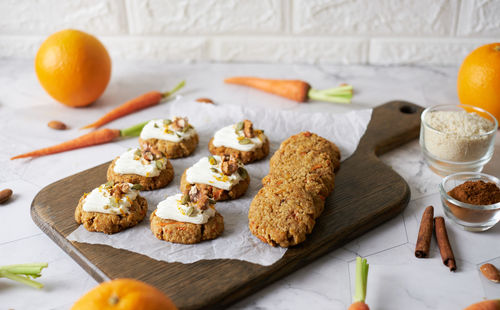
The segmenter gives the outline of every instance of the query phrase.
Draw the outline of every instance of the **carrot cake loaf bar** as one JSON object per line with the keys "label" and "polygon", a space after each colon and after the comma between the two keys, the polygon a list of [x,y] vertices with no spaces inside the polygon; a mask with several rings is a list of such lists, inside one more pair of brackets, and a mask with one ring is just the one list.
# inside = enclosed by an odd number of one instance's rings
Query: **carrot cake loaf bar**
{"label": "carrot cake loaf bar", "polygon": [[75,211],[75,219],[78,224],[82,224],[87,230],[109,234],[117,233],[125,229],[136,225],[143,220],[146,215],[148,206],[146,199],[139,195],[138,185],[133,185],[129,183],[118,183],[108,182],[83,195],[78,204]]}
{"label": "carrot cake loaf bar", "polygon": [[198,144],[199,139],[196,131],[193,126],[189,123],[187,118],[175,117],[172,120],[168,119],[158,119],[148,122],[144,127],[140,134],[139,143],[142,149],[149,147],[156,149],[168,158],[177,158],[189,156],[195,149]]}
{"label": "carrot cake loaf bar", "polygon": [[237,155],[244,164],[260,160],[266,157],[269,152],[269,141],[262,130],[253,129],[253,125],[251,121],[245,119],[244,121],[231,125],[225,127],[217,131],[209,143],[209,151],[215,155],[229,155],[233,154]]}

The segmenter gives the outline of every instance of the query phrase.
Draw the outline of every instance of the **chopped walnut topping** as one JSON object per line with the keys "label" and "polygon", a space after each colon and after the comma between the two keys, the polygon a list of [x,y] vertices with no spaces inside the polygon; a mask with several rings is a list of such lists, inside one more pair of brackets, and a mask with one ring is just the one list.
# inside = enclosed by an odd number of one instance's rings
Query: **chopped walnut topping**
{"label": "chopped walnut topping", "polygon": [[189,192],[190,201],[195,204],[196,207],[200,210],[206,210],[208,207],[210,202],[209,195],[209,191],[207,185],[203,185],[199,184],[201,185],[192,186]]}
{"label": "chopped walnut topping", "polygon": [[153,160],[154,158],[153,154],[149,151],[143,151],[142,153],[142,157],[147,161],[149,162]]}
{"label": "chopped walnut topping", "polygon": [[238,158],[232,154],[230,155],[224,155],[221,157],[222,161],[221,165],[221,169],[224,174],[229,176],[236,172],[239,166],[238,165]]}
{"label": "chopped walnut topping", "polygon": [[255,137],[254,130],[253,131],[253,126],[252,122],[248,120],[244,120],[243,123],[243,130],[245,137],[250,138],[251,138]]}
{"label": "chopped walnut topping", "polygon": [[130,188],[129,184],[125,183],[122,183],[117,185],[124,194],[125,192],[125,194],[129,192]]}
{"label": "chopped walnut topping", "polygon": [[208,208],[209,204],[209,199],[208,195],[204,195],[200,197],[196,203],[196,207],[200,210],[206,210]]}
{"label": "chopped walnut topping", "polygon": [[[154,158],[158,159],[163,157],[163,155],[156,147],[149,144],[143,141],[142,141],[141,145],[142,155],[146,160],[150,161],[154,159]],[[149,153],[155,156],[150,159],[148,159],[150,155],[146,155],[146,153]]]}
{"label": "chopped walnut topping", "polygon": [[110,193],[111,195],[117,199],[121,199],[123,195],[124,194],[128,193],[130,189],[130,186],[126,183],[118,183],[111,188]]}
{"label": "chopped walnut topping", "polygon": [[173,130],[177,131],[181,131],[188,126],[188,119],[185,117],[174,117],[173,120],[172,124],[170,125]]}
{"label": "chopped walnut topping", "polygon": [[196,202],[201,191],[198,190],[197,186],[192,186],[188,193],[189,197],[190,197],[190,201]]}

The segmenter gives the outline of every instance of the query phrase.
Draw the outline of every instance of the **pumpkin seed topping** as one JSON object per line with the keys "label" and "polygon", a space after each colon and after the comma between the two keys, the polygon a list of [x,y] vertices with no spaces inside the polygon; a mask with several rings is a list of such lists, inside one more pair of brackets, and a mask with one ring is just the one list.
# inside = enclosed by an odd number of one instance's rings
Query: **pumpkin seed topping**
{"label": "pumpkin seed topping", "polygon": [[245,145],[249,144],[253,144],[251,140],[247,138],[246,138],[239,140],[239,144]]}
{"label": "pumpkin seed topping", "polygon": [[217,165],[217,160],[212,156],[208,156],[209,163],[212,165]]}
{"label": "pumpkin seed topping", "polygon": [[240,131],[243,129],[244,123],[242,122],[238,122],[235,127],[235,132],[237,135],[239,130]]}
{"label": "pumpkin seed topping", "polygon": [[239,167],[237,171],[238,171],[239,175],[244,179],[246,179],[248,177],[248,173],[247,173],[246,169],[242,168],[244,167]]}
{"label": "pumpkin seed topping", "polygon": [[134,184],[131,188],[131,189],[136,190],[142,190],[143,188],[144,187],[140,184]]}

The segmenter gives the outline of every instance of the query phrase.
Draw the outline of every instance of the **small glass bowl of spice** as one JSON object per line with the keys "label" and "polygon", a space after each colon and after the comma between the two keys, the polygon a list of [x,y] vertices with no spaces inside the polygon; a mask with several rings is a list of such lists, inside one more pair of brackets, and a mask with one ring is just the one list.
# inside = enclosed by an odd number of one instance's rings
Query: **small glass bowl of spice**
{"label": "small glass bowl of spice", "polygon": [[477,172],[462,172],[449,175],[443,179],[440,185],[440,193],[445,215],[468,231],[484,231],[494,226],[500,219],[500,180],[493,176]]}
{"label": "small glass bowl of spice", "polygon": [[439,105],[425,109],[421,116],[420,145],[426,162],[433,171],[440,175],[445,176],[452,173],[466,171],[480,172],[485,164],[490,160],[493,154],[494,146],[494,140],[498,123],[494,116],[482,109],[467,105]]}

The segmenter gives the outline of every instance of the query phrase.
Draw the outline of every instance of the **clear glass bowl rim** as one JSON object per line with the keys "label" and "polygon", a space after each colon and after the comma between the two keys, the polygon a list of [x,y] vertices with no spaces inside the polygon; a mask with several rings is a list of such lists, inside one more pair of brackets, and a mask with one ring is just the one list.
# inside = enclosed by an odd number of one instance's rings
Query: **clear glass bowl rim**
{"label": "clear glass bowl rim", "polygon": [[493,133],[498,129],[498,120],[489,112],[481,108],[475,106],[463,104],[446,104],[442,105],[435,105],[427,108],[422,112],[421,117],[421,124],[426,128],[439,134],[444,134],[444,132],[438,130],[428,125],[425,121],[425,117],[427,113],[436,108],[451,107],[466,107],[470,108],[474,110],[477,110],[490,116],[494,122],[494,126],[493,129],[485,133],[477,135],[469,136],[472,137],[479,137],[491,135]]}
{"label": "clear glass bowl rim", "polygon": [[473,210],[495,210],[500,209],[500,201],[494,204],[484,205],[476,205],[462,202],[448,195],[448,194],[444,188],[444,184],[450,179],[457,176],[465,175],[469,175],[468,179],[474,179],[474,176],[480,176],[485,178],[492,182],[496,183],[497,186],[500,186],[500,181],[497,177],[483,173],[477,172],[460,172],[451,174],[443,178],[442,182],[439,184],[439,188],[441,196],[446,200],[451,203],[459,207],[465,208]]}

